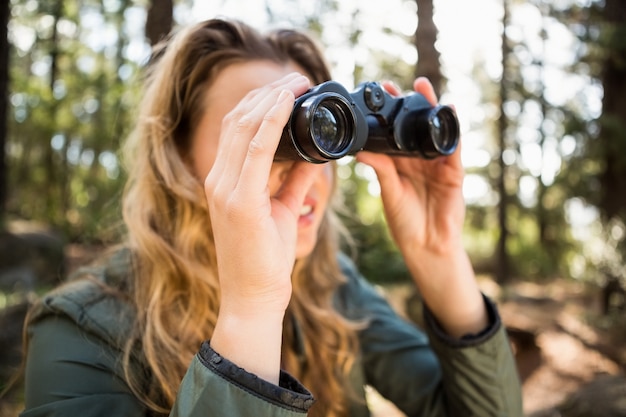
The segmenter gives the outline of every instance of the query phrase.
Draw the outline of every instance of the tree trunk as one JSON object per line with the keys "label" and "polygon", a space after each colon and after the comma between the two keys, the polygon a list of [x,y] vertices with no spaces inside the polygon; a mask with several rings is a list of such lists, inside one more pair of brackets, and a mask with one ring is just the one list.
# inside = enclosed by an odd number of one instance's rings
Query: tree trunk
{"label": "tree trunk", "polygon": [[[537,203],[535,211],[536,221],[538,229],[538,243],[539,247],[543,253],[556,262],[559,260],[559,255],[555,249],[554,241],[555,239],[554,233],[550,233],[550,221],[549,223],[550,210],[547,206],[547,195],[549,186],[545,184],[541,172],[537,178],[538,185],[537,196]],[[545,17],[548,13],[543,4],[539,6],[542,16],[542,26],[541,33],[542,43],[540,55],[536,60],[540,73],[540,94],[537,98],[540,103],[541,119],[546,120],[548,113],[549,105],[545,98],[545,86],[546,72],[545,67],[547,32],[545,26]],[[545,161],[546,149],[546,140],[548,135],[542,122],[539,131],[539,145],[541,149],[542,166]],[[541,264],[542,268],[546,267],[543,262]],[[542,273],[549,272],[542,269]],[[557,227],[555,224],[551,227]]]}
{"label": "tree trunk", "polygon": [[9,0],[3,1],[0,7],[0,27],[3,28],[0,37],[0,231],[5,230],[7,190],[8,186],[6,156],[5,152],[8,133],[8,95],[9,73],[9,54],[8,31],[8,26],[10,11]]}
{"label": "tree trunk", "polygon": [[152,0],[148,9],[145,32],[148,39],[151,45],[155,45],[171,31],[173,23],[173,0]]}
{"label": "tree trunk", "polygon": [[[45,151],[45,162],[47,169],[46,182],[51,198],[47,198],[47,207],[46,211],[49,219],[54,219],[55,223],[59,219],[64,231],[68,230],[68,224],[67,215],[69,203],[69,179],[67,157],[67,148],[70,137],[66,137],[63,155],[63,164],[60,166],[55,160],[54,151],[50,145],[50,137],[42,138],[42,147]],[[50,113],[50,117],[55,131],[58,131],[57,116],[59,112],[60,103],[59,99],[54,98],[54,90],[55,84],[59,75],[59,59],[61,52],[59,45],[59,41],[58,24],[63,16],[64,8],[64,4],[62,0],[56,0],[51,11],[53,19],[52,31],[52,35],[50,39],[50,58],[51,60],[49,82],[49,87],[53,98],[51,102]]]}
{"label": "tree trunk", "polygon": [[[498,162],[500,170],[497,185],[497,189],[499,194],[498,213],[498,223],[500,232],[496,250],[496,281],[500,283],[506,282],[509,278],[509,265],[507,247],[507,243],[509,232],[507,223],[508,195],[506,188],[506,178],[507,168],[504,158],[504,153],[507,148],[506,134],[508,123],[504,108],[506,102],[507,80],[507,62],[510,52],[505,30],[503,29],[502,35],[502,75],[500,85],[500,116],[498,124],[498,137],[500,152]],[[509,23],[509,14],[507,0],[503,0],[504,13],[503,20],[503,27],[506,28]]]}
{"label": "tree trunk", "polygon": [[443,78],[440,68],[439,53],[435,47],[438,31],[433,19],[433,0],[416,0],[417,10],[418,22],[414,38],[414,42],[417,50],[418,58],[415,74],[417,76],[423,76],[429,79],[433,86],[438,97],[441,93]]}
{"label": "tree trunk", "polygon": [[606,55],[602,76],[604,94],[602,103],[601,132],[599,136],[604,156],[604,170],[600,177],[602,186],[601,209],[606,219],[614,217],[621,217],[626,223],[626,93],[626,49],[624,45],[624,38],[626,34],[626,10],[622,0],[605,0],[604,15],[610,37],[605,51]]}

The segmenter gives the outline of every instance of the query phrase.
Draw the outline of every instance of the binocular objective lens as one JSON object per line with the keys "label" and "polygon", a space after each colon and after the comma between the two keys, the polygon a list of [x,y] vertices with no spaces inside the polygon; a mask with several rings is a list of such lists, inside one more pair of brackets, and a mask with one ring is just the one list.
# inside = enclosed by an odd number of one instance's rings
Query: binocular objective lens
{"label": "binocular objective lens", "polygon": [[345,112],[339,103],[329,99],[321,102],[315,110],[313,114],[311,126],[311,132],[314,140],[321,149],[330,154],[337,154],[343,152],[350,144],[352,140],[351,129]]}
{"label": "binocular objective lens", "polygon": [[440,107],[435,110],[430,120],[430,135],[434,145],[437,150],[444,154],[454,151],[458,142],[459,128],[457,120],[452,110],[446,107]]}

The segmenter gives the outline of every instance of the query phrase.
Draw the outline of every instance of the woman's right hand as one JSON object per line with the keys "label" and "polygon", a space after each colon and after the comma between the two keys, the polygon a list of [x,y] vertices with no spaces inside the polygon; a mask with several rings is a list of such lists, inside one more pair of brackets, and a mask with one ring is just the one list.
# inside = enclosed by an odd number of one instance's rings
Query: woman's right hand
{"label": "woman's right hand", "polygon": [[[273,379],[278,376],[278,367],[267,377],[262,374],[264,370],[249,369],[258,365],[249,353],[232,345],[246,342],[240,339],[259,333],[277,333],[279,343],[283,316],[291,296],[291,274],[294,266],[297,237],[297,222],[306,192],[322,167],[304,162],[294,163],[279,191],[271,196],[268,184],[275,151],[294,104],[294,97],[303,94],[310,86],[307,78],[296,73],[292,73],[273,83],[248,93],[223,120],[215,162],[205,181],[205,192],[210,213],[216,249],[221,295],[219,316],[211,343],[214,349],[239,365],[266,379]],[[258,338],[250,345],[260,349]],[[267,361],[257,349],[258,360]],[[241,361],[251,362],[247,368]],[[276,352],[265,352],[275,357]],[[277,357],[280,362],[280,345]],[[267,338],[268,334],[256,336]]]}

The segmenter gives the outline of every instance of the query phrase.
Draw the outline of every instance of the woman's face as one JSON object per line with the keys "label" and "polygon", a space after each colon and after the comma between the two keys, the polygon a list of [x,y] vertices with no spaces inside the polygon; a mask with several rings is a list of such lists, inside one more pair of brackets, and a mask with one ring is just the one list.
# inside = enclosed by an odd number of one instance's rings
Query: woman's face
{"label": "woman's face", "polygon": [[[222,120],[250,90],[259,88],[279,79],[295,70],[305,75],[306,71],[293,64],[283,65],[268,61],[248,61],[228,65],[216,77],[205,97],[206,109],[192,137],[191,148],[192,167],[196,176],[202,180],[207,176],[215,160],[220,134]],[[321,172],[307,192],[298,222],[298,237],[296,251],[296,258],[302,258],[310,254],[317,241],[318,231],[331,194],[333,175],[331,165],[327,164],[326,168]],[[274,195],[279,189],[293,162],[273,162],[269,183],[270,194]]]}

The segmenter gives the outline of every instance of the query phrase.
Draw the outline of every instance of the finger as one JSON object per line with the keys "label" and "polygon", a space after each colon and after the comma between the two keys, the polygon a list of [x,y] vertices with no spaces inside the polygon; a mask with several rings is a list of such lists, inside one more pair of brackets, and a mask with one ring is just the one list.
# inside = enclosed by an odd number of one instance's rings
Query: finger
{"label": "finger", "polygon": [[418,77],[414,82],[413,86],[415,91],[423,95],[431,105],[435,106],[438,101],[436,94],[432,85],[428,79],[424,77]]}
{"label": "finger", "polygon": [[252,90],[246,95],[246,99],[239,102],[242,107],[242,112],[244,113],[254,108],[265,98],[269,91],[276,90],[280,91],[285,88],[289,88],[292,82],[298,83],[307,78],[298,72],[292,72],[282,78],[262,87]]}
{"label": "finger", "polygon": [[241,164],[241,174],[236,186],[246,192],[253,192],[266,189],[275,153],[285,125],[289,119],[295,98],[293,92],[285,89],[281,91],[273,106],[265,113],[260,124],[257,131],[249,142]]}
{"label": "finger", "polygon": [[[294,93],[299,93],[303,92],[303,88],[308,88],[310,84],[307,78],[298,73],[290,73],[284,77],[260,88],[250,91],[225,118],[222,127],[224,131],[221,137],[226,138],[226,143],[222,144],[223,153],[217,155],[225,157],[224,162],[230,166],[241,166],[237,161],[242,159],[237,156],[242,154],[240,149],[246,146],[253,134],[257,130],[266,111],[274,104],[279,93],[284,89],[291,89]],[[240,141],[234,139],[243,139],[245,143]],[[235,161],[231,160],[233,156],[233,149]]]}
{"label": "finger", "polygon": [[252,99],[252,95],[248,95],[230,112],[223,118],[216,157],[205,184],[212,183],[215,188],[219,187],[226,193],[230,193],[237,183],[247,148],[263,116],[272,100],[277,99],[273,93],[260,95],[255,92],[257,97],[262,97],[262,101],[254,100],[258,104],[251,109],[247,109],[250,103],[245,100]]}
{"label": "finger", "polygon": [[[232,188],[237,182],[245,159],[254,138],[268,112],[274,107],[282,90],[292,92],[292,96],[296,94],[300,95],[309,88],[310,83],[306,77],[298,74],[288,76],[269,85],[252,92],[236,106],[234,110],[226,116],[222,126],[222,132],[215,164],[213,168],[218,174],[227,170],[235,174],[222,175],[221,182],[229,182],[226,186]],[[286,124],[286,119],[282,127]]]}
{"label": "finger", "polygon": [[386,91],[393,96],[401,96],[402,92],[400,88],[396,84],[391,81],[384,80],[386,81],[381,82],[381,84]]}
{"label": "finger", "polygon": [[462,170],[462,146],[462,142],[461,137],[458,142],[457,147],[453,153],[447,157],[448,161],[448,163],[455,167],[457,167]]}
{"label": "finger", "polygon": [[327,164],[314,164],[302,161],[298,161],[292,165],[280,189],[274,197],[287,207],[294,216],[298,218],[306,194],[317,177],[324,169],[328,169]]}

